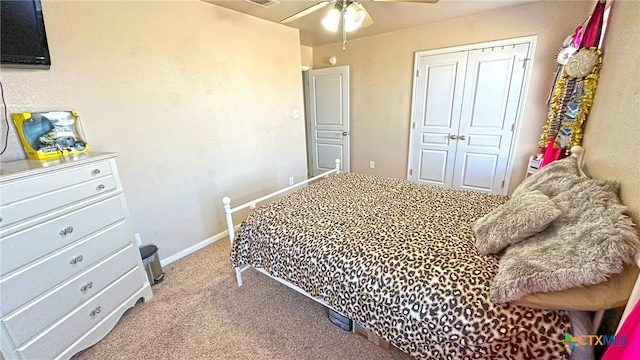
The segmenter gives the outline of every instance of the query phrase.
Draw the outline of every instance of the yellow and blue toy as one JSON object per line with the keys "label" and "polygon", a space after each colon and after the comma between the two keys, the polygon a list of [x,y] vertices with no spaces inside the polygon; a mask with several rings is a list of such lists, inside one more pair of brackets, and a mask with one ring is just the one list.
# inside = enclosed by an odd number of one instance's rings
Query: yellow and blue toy
{"label": "yellow and blue toy", "polygon": [[12,114],[16,128],[28,158],[42,160],[57,158],[65,155],[75,155],[89,151],[89,147],[84,139],[78,133],[79,115],[77,111],[53,111],[51,112],[25,113],[16,113]]}

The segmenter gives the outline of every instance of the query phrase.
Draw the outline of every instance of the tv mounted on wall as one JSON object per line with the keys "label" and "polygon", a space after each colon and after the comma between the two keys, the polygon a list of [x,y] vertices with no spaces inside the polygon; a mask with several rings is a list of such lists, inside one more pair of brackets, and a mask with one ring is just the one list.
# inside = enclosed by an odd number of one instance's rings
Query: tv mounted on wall
{"label": "tv mounted on wall", "polygon": [[0,11],[0,58],[0,65],[4,67],[37,68],[50,69],[51,62],[40,0],[2,0]]}

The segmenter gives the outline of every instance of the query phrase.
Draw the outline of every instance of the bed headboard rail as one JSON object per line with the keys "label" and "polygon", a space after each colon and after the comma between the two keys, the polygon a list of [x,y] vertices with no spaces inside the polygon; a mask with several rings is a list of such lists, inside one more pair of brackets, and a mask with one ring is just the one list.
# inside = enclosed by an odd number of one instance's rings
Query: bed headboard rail
{"label": "bed headboard rail", "polygon": [[588,177],[585,173],[583,168],[583,164],[582,164],[584,156],[584,148],[580,146],[575,146],[571,148],[571,156],[577,158],[578,171],[581,176]]}

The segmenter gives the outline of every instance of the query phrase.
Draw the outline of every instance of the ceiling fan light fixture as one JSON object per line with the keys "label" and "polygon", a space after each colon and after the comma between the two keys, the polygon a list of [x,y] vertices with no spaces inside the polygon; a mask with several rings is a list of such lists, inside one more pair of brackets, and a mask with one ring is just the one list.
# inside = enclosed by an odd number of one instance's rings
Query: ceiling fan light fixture
{"label": "ceiling fan light fixture", "polygon": [[322,25],[328,30],[332,32],[337,32],[339,25],[341,17],[341,9],[342,9],[340,5],[336,4],[322,20]]}
{"label": "ceiling fan light fixture", "polygon": [[362,9],[355,3],[351,3],[346,9],[344,16],[345,16],[345,30],[348,32],[358,29],[364,21],[366,16],[366,12]]}

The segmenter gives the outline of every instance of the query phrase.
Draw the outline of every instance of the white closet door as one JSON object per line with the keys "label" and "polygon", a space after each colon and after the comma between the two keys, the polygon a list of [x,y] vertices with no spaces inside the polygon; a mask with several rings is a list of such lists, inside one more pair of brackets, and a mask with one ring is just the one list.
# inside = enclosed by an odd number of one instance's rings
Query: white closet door
{"label": "white closet door", "polygon": [[414,181],[446,186],[451,187],[452,183],[457,142],[456,140],[459,129],[460,114],[462,103],[464,80],[468,53],[464,52],[423,56],[419,58],[418,64],[419,68],[414,94],[412,156],[410,179]]}
{"label": "white closet door", "polygon": [[513,45],[475,50],[469,52],[461,118],[458,136],[453,183],[453,187],[472,190],[505,194],[503,189],[510,150],[521,97],[529,44]]}

